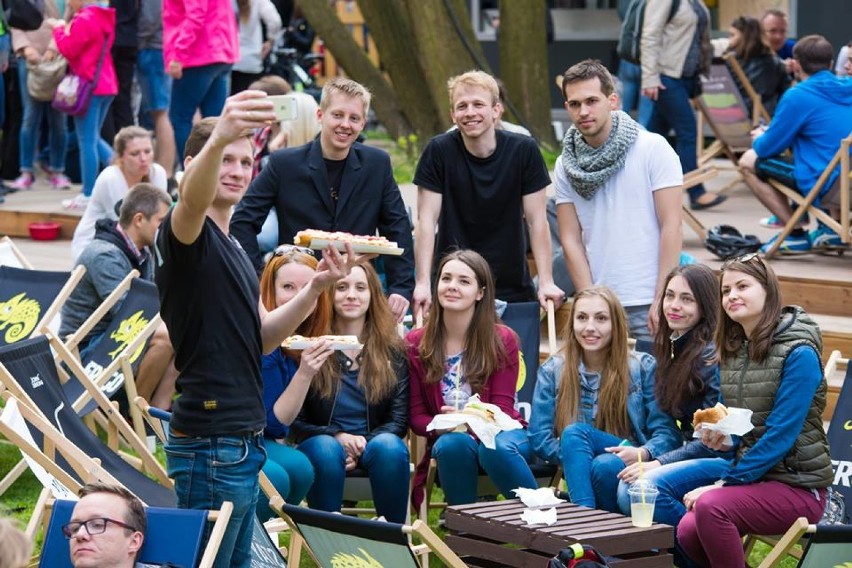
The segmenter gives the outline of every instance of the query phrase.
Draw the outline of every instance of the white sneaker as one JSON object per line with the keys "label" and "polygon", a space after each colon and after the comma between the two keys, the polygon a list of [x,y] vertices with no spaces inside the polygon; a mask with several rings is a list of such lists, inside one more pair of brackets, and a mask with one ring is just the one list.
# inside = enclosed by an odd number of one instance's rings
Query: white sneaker
{"label": "white sneaker", "polygon": [[73,198],[67,199],[62,201],[63,208],[73,210],[84,210],[87,206],[89,202],[90,198],[82,194],[79,194]]}

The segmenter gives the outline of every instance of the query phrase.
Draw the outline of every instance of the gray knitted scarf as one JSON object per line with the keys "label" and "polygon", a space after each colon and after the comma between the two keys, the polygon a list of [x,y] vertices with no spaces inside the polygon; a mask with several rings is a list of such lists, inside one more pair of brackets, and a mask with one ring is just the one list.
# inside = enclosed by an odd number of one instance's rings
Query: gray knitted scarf
{"label": "gray knitted scarf", "polygon": [[623,167],[627,151],[637,138],[639,126],[629,115],[622,111],[612,111],[612,129],[608,139],[602,146],[595,148],[587,144],[579,130],[573,124],[567,131],[563,140],[562,165],[565,173],[573,189],[586,200],[592,199],[597,191],[607,182],[610,177]]}

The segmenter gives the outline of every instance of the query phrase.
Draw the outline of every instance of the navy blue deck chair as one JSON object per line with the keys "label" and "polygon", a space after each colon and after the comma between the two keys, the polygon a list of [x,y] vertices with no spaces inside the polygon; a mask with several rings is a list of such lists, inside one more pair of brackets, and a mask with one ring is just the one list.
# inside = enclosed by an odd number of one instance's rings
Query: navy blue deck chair
{"label": "navy blue deck chair", "polygon": [[[84,360],[68,365],[71,372],[63,387],[68,398],[79,415],[86,416],[98,407],[79,378],[83,374],[93,381],[108,398],[113,398],[121,388],[125,388],[127,403],[136,398],[135,377],[149,338],[159,326],[159,299],[156,285],[140,278],[130,278],[125,286],[120,286],[106,299],[104,303],[65,343],[65,347],[73,353],[81,340],[108,312],[112,318],[104,331],[101,339]],[[135,412],[135,407],[130,406],[129,410],[137,435],[144,436],[142,417]]]}
{"label": "navy blue deck chair", "polygon": [[15,343],[40,332],[52,321],[67,298],[85,273],[85,267],[79,266],[72,272],[43,271],[7,266],[0,266],[0,346]]}
{"label": "navy blue deck chair", "polygon": [[[158,566],[168,562],[186,568],[212,566],[233,507],[231,503],[226,502],[220,511],[195,510],[151,507],[146,508],[147,528],[142,548],[137,562]],[[69,541],[62,532],[62,526],[70,521],[76,501],[58,500],[53,503],[53,510],[45,537],[39,564],[42,568],[72,568],[69,551]],[[202,539],[208,522],[214,523],[206,548],[202,546]]]}
{"label": "navy blue deck chair", "polygon": [[[320,568],[331,568],[339,566],[384,566],[398,568],[421,568],[416,556],[420,552],[431,552],[436,554],[444,565],[453,568],[463,568],[467,566],[424,522],[417,520],[412,526],[380,521],[374,521],[285,504],[280,498],[274,498],[270,504],[271,508],[285,520],[295,534],[299,534],[304,539],[308,552]],[[409,541],[410,535],[420,540],[423,545],[412,548]],[[296,568],[295,557],[290,564],[291,568]]]}
{"label": "navy blue deck chair", "polygon": [[843,383],[827,433],[832,460],[835,472],[832,488],[835,492],[843,496],[846,507],[845,523],[852,523],[852,364],[847,360],[846,373]]}
{"label": "navy blue deck chair", "polygon": [[[145,469],[157,477],[160,483],[155,482],[122,458],[117,452],[102,441],[83,421],[74,411],[61,386],[58,371],[46,337],[39,336],[0,348],[0,382],[22,403],[37,411],[70,442],[90,457],[100,460],[100,466],[149,506],[175,507],[176,500],[171,481],[144,443],[99,390],[91,386],[90,394],[96,400],[113,430],[111,436],[123,438],[140,458]],[[44,440],[42,432],[30,430],[37,446],[42,447]],[[69,473],[74,470],[58,456],[57,465]]]}

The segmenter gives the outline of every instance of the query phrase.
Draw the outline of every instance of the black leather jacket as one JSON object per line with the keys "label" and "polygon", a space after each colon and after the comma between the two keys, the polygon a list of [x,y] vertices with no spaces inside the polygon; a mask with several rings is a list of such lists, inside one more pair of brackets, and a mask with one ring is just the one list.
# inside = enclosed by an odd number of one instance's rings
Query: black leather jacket
{"label": "black leather jacket", "polygon": [[[367,432],[364,436],[368,441],[379,434],[389,432],[403,438],[407,435],[409,412],[409,375],[407,362],[404,353],[400,352],[394,358],[393,363],[398,381],[396,389],[390,396],[376,404],[368,405],[367,412]],[[310,390],[298,415],[290,427],[290,435],[298,444],[311,437],[324,434],[332,436],[342,431],[339,427],[331,423],[332,415],[339,391],[336,389],[332,397],[325,399],[320,397],[315,391]]]}

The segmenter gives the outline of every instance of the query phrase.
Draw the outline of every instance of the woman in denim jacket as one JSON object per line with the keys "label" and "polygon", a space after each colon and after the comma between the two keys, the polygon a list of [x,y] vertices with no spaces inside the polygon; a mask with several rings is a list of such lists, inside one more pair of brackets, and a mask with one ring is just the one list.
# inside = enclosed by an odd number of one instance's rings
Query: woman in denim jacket
{"label": "woman in denim jacket", "polygon": [[534,396],[529,435],[534,453],[548,462],[562,465],[565,479],[572,502],[579,505],[617,512],[616,492],[619,472],[637,461],[641,452],[643,461],[648,461],[679,446],[681,437],[672,418],[658,409],[654,393],[655,359],[648,354],[631,352],[627,344],[627,328],[625,311],[611,289],[601,286],[583,290],[575,296],[570,319],[564,331],[565,345],[562,353],[552,356],[539,370]]}

